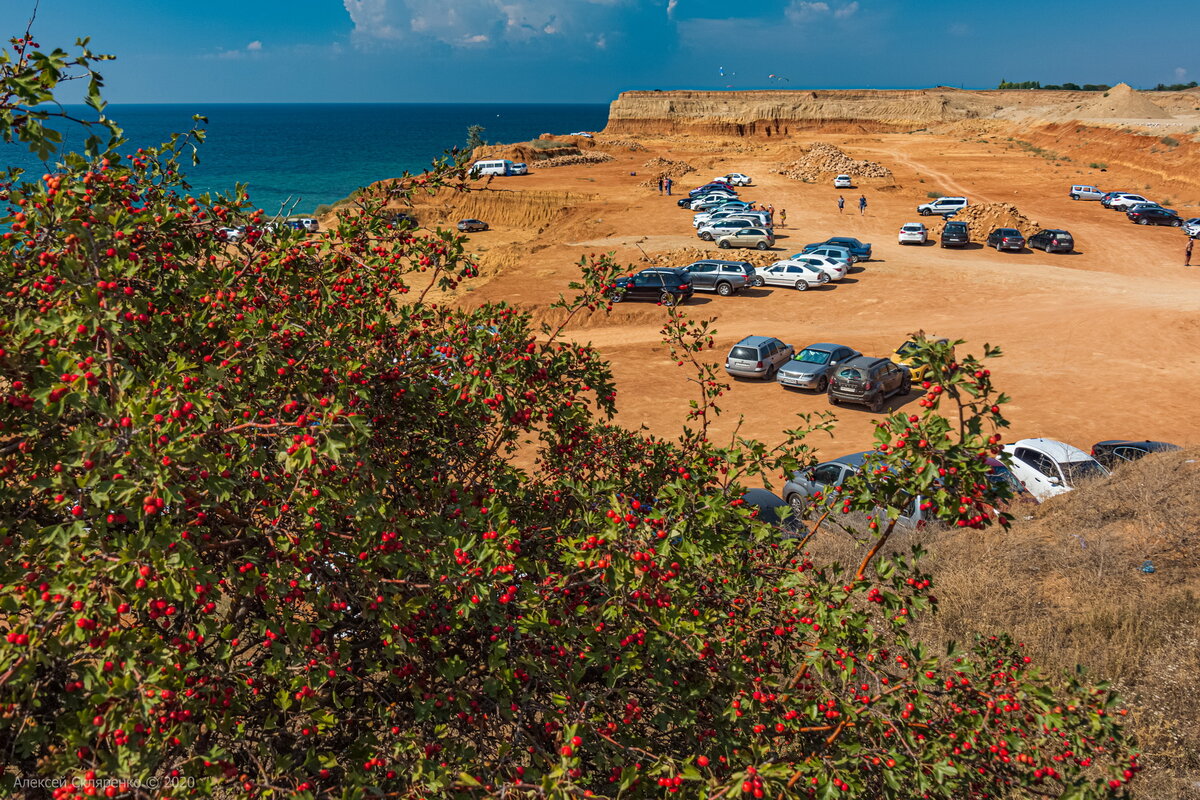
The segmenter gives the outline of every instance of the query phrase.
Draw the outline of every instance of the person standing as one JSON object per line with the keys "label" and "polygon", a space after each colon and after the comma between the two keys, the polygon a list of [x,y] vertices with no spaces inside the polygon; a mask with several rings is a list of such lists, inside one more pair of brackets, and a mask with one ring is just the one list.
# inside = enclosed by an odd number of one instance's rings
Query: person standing
{"label": "person standing", "polygon": [[864,215],[867,205],[867,201],[864,195],[860,195],[860,198],[858,202],[858,206],[860,211],[860,215]]}
{"label": "person standing", "polygon": [[767,206],[768,220],[770,227],[774,227],[774,208],[772,203]]}
{"label": "person standing", "polygon": [[1189,236],[1185,251],[1185,266],[1190,266],[1190,260],[1192,255],[1195,238]]}
{"label": "person standing", "polygon": [[672,195],[672,180],[669,176],[665,180],[665,188],[667,197]]}
{"label": "person standing", "polygon": [[844,207],[845,202],[844,197],[839,195],[837,202],[839,213],[843,213]]}
{"label": "person standing", "polygon": [[664,180],[661,176],[658,180],[658,190],[660,195],[662,195],[664,191]]}
{"label": "person standing", "polygon": [[786,225],[786,219],[787,215],[786,213],[786,209],[780,209],[780,227],[785,229]]}

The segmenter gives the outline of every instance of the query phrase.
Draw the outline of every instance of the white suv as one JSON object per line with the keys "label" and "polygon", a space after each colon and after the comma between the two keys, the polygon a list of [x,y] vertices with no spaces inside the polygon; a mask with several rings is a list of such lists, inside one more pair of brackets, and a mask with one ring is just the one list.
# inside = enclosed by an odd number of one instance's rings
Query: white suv
{"label": "white suv", "polygon": [[1111,198],[1108,205],[1109,209],[1123,211],[1127,211],[1135,205],[1151,203],[1151,201],[1140,195],[1128,193],[1117,195]]}
{"label": "white suv", "polygon": [[932,202],[919,205],[916,210],[920,214],[924,216],[934,215],[951,216],[964,208],[968,205],[968,200],[964,197],[941,197]]}

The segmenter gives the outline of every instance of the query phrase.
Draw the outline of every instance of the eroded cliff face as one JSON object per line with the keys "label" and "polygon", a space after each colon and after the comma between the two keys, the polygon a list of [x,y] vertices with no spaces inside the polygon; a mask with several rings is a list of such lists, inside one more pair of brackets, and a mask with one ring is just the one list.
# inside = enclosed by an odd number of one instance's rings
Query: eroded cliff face
{"label": "eroded cliff face", "polygon": [[839,125],[857,131],[909,130],[936,123],[975,118],[990,113],[995,107],[973,93],[950,90],[886,91],[830,91],[792,90],[788,91],[713,91],[623,92],[611,105],[606,134],[687,133],[728,136],[784,136],[808,129],[836,130]]}

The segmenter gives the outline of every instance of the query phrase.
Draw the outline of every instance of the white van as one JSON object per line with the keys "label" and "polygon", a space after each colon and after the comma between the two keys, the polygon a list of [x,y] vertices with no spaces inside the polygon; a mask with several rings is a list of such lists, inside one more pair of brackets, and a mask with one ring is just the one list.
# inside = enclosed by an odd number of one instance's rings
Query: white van
{"label": "white van", "polygon": [[493,160],[483,160],[475,162],[471,168],[471,174],[477,177],[491,175],[499,175],[503,176],[513,174],[512,170],[513,164],[512,160],[502,159],[497,159]]}
{"label": "white van", "polygon": [[1072,200],[1100,200],[1104,193],[1094,185],[1073,185],[1070,190],[1069,195]]}

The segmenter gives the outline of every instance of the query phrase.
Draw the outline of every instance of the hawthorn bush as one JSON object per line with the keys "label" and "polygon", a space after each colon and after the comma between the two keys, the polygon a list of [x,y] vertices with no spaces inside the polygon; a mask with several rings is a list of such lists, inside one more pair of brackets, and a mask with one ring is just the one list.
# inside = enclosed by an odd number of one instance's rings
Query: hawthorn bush
{"label": "hawthorn bush", "polygon": [[[918,551],[894,554],[886,545],[900,511],[916,498],[944,523],[979,528],[1006,519],[982,458],[997,452],[1003,417],[983,358],[955,361],[948,345],[921,345],[932,371],[917,413],[882,419],[873,466],[832,498],[815,498],[788,535],[756,517],[741,499],[745,488],[814,461],[804,437],[831,424],[811,419],[778,449],[739,439],[719,447],[707,435],[724,387],[703,353],[713,344],[710,324],[667,310],[664,337],[697,385],[689,425],[673,442],[614,425],[615,385],[600,354],[560,335],[575,314],[603,313],[618,266],[605,257],[587,259],[553,330],[502,304],[469,309],[433,304],[428,293],[474,275],[462,238],[448,231],[393,230],[381,205],[364,200],[319,235],[269,229],[240,186],[228,194],[194,196],[179,167],[201,132],[129,154],[104,109],[93,53],[42,52],[26,35],[0,58],[0,126],[5,138],[51,153],[54,91],[71,76],[91,81],[89,143],[39,180],[10,171],[1,189],[0,256],[0,785],[21,796],[594,797],[914,798],[1123,797],[1138,766],[1107,688],[1041,677],[1003,635],[935,654],[908,635],[909,622],[936,606]],[[861,542],[858,564],[813,564],[804,551],[812,537],[849,535]],[[462,166],[448,161],[400,181],[401,193],[468,188]],[[235,223],[251,226],[245,240],[227,245],[214,232]]]}

